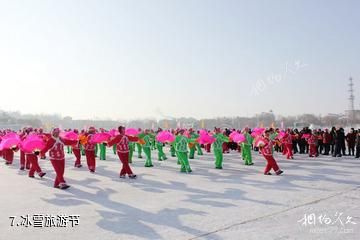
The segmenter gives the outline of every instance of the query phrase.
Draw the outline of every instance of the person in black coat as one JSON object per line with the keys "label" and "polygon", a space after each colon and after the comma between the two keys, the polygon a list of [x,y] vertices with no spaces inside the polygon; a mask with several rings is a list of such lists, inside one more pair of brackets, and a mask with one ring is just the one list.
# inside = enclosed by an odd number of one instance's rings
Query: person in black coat
{"label": "person in black coat", "polygon": [[340,141],[341,147],[342,155],[346,156],[346,139],[345,132],[343,128],[340,128],[340,133],[341,143]]}
{"label": "person in black coat", "polygon": [[317,150],[318,154],[322,154],[323,152],[324,147],[323,138],[323,133],[324,133],[322,129],[318,129],[318,143]]}
{"label": "person in black coat", "polygon": [[299,137],[299,153],[301,154],[305,154],[306,150],[306,148],[307,142],[305,138],[303,138],[303,135],[306,134],[306,131],[304,127],[300,132]]}
{"label": "person in black coat", "polygon": [[[345,136],[344,132],[342,128],[338,128],[340,129],[336,130],[335,145],[335,150],[333,156],[334,157],[342,157],[340,156],[345,155],[345,148],[344,150],[345,144]],[[340,153],[342,152],[343,154]]]}
{"label": "person in black coat", "polygon": [[360,130],[359,128],[356,132],[355,130],[356,135],[356,139],[355,144],[356,153],[355,158],[359,158],[360,156]]}
{"label": "person in black coat", "polygon": [[336,132],[336,128],[334,127],[333,126],[330,132],[331,138],[330,147],[331,145],[331,154],[334,155],[335,153],[335,146]]}

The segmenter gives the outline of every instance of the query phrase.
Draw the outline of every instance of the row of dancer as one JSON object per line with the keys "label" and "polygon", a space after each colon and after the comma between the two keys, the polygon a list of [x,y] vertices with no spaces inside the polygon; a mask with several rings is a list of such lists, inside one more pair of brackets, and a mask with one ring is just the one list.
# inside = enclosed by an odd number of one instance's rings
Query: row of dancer
{"label": "row of dancer", "polygon": [[[61,137],[60,129],[55,128],[49,133],[45,133],[40,129],[25,128],[19,135],[23,141],[30,136],[38,136],[44,141],[45,146],[41,151],[27,152],[19,146],[13,147],[8,149],[4,148],[0,153],[5,160],[7,165],[11,165],[14,158],[14,152],[20,151],[20,170],[29,170],[28,176],[33,178],[36,171],[41,178],[45,176],[38,162],[38,157],[43,158],[48,154],[56,175],[54,182],[54,188],[67,189],[69,186],[64,179],[65,165],[65,148],[71,148],[71,152],[75,155],[76,159],[74,164],[77,168],[82,167],[81,161],[82,151],[84,152],[88,169],[93,174],[96,169],[96,154],[95,150],[97,144],[91,141],[97,131],[93,126],[79,136],[79,140],[72,140]],[[122,164],[119,175],[121,179],[127,176],[132,179],[136,178],[129,164],[136,145],[138,149],[139,159],[143,151],[146,157],[145,167],[153,167],[151,156],[151,151],[156,147],[158,151],[158,159],[162,161],[167,159],[163,149],[165,143],[159,142],[154,143],[154,136],[150,130],[142,131],[135,136],[130,136],[125,134],[125,127],[121,126],[118,129],[118,134],[107,141],[99,144],[99,148],[113,147]],[[198,143],[199,134],[193,130],[178,129],[172,131],[175,137],[174,141],[170,143],[170,152],[172,157],[177,157],[181,172],[192,173],[189,160],[194,158],[196,149],[199,156],[203,155],[199,142]],[[264,174],[269,176],[272,168],[277,175],[282,173],[273,156],[273,141],[270,136],[273,130],[267,130],[262,134],[263,143],[258,146],[267,163]],[[214,141],[210,144],[205,144],[206,151],[211,144],[215,156],[215,169],[223,169],[223,145],[231,140],[221,129],[215,128],[211,135]],[[250,134],[250,129],[246,128],[243,132],[245,136],[245,141],[241,142],[242,156],[246,165],[252,165],[251,148],[253,140]],[[1,135],[5,138],[6,131],[2,131]]]}

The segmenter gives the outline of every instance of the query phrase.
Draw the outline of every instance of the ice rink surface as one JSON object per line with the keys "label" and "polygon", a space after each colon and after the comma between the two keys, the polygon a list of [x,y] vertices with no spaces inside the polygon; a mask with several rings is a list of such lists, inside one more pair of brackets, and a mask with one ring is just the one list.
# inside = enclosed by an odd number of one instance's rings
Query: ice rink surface
{"label": "ice rink surface", "polygon": [[[263,176],[265,161],[258,153],[253,152],[254,166],[245,166],[237,151],[224,155],[224,170],[214,169],[214,155],[206,153],[190,161],[193,173],[189,174],[179,172],[180,168],[166,149],[168,160],[161,162],[157,161],[157,152],[153,151],[154,168],[144,168],[144,159],[134,157],[132,167],[139,179],[122,179],[118,177],[121,164],[116,156],[109,150],[105,161],[97,159],[96,173],[92,174],[87,170],[84,155],[82,159],[83,168],[78,169],[73,167],[74,159],[73,155],[67,155],[65,178],[72,187],[65,191],[53,188],[54,172],[49,160],[39,160],[40,165],[47,174],[44,179],[27,177],[27,173],[19,170],[19,157],[17,153],[13,166],[5,166],[3,159],[0,166],[0,213],[0,239],[9,240],[25,239],[29,240],[48,239],[99,239],[103,240],[134,239],[294,239],[359,239],[360,233],[360,160],[352,157],[333,158],[328,156],[309,158],[305,155],[296,154],[294,160],[287,160],[280,154],[274,154],[284,174],[280,176]],[[46,227],[22,226],[23,220],[21,216],[29,216],[30,220],[36,214],[51,216],[64,216],[79,215],[79,225],[63,227]],[[11,216],[16,217],[11,227]]]}

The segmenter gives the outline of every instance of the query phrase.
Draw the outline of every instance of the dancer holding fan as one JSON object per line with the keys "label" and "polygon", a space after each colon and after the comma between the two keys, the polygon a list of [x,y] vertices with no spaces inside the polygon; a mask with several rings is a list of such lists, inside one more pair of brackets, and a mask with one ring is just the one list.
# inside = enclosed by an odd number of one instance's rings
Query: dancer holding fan
{"label": "dancer holding fan", "polygon": [[56,173],[56,177],[54,182],[54,186],[55,188],[66,189],[70,187],[70,186],[66,184],[66,182],[64,178],[65,164],[65,157],[64,146],[71,146],[76,144],[78,140],[72,140],[61,138],[60,137],[60,132],[59,128],[56,128],[52,130],[52,134],[51,138],[47,141],[45,148],[42,151],[42,153],[47,153],[45,152],[49,151],[50,160]]}
{"label": "dancer holding fan", "polygon": [[95,147],[97,144],[92,141],[92,138],[95,133],[95,129],[94,127],[90,127],[88,131],[87,138],[87,140],[85,144],[85,152],[88,168],[91,173],[93,173],[95,172],[96,164]]}
{"label": "dancer holding fan", "polygon": [[137,137],[129,136],[125,135],[125,127],[119,125],[118,130],[120,134],[116,136],[107,143],[107,146],[112,147],[110,146],[116,145],[117,153],[121,162],[122,162],[122,168],[120,172],[120,178],[125,178],[127,173],[127,175],[132,179],[136,178],[136,176],[132,171],[129,164],[129,154],[130,150],[129,147],[130,141],[133,142],[139,141]]}
{"label": "dancer holding fan", "polygon": [[220,128],[215,128],[215,132],[213,136],[215,139],[215,143],[214,141],[213,147],[215,158],[215,168],[218,169],[222,169],[223,157],[223,151],[222,146],[224,142],[229,142],[229,138],[227,137],[222,133],[221,132]]}
{"label": "dancer holding fan", "polygon": [[266,130],[264,134],[265,135],[264,138],[261,138],[257,141],[256,146],[260,149],[262,154],[266,160],[268,162],[264,171],[264,175],[272,175],[270,172],[272,168],[275,171],[276,175],[279,175],[283,173],[282,169],[281,171],[276,161],[273,156],[273,149],[272,151],[273,146],[272,139],[271,141],[270,136],[271,130]]}
{"label": "dancer holding fan", "polygon": [[252,159],[251,148],[253,140],[253,139],[249,132],[249,128],[247,127],[246,127],[243,132],[243,134],[245,137],[245,141],[241,143],[242,157],[244,161],[245,165],[253,165]]}
{"label": "dancer holding fan", "polygon": [[185,130],[184,129],[180,129],[176,138],[176,150],[179,161],[180,159],[181,168],[181,172],[185,172],[189,173],[193,171],[191,170],[188,158],[188,150],[187,146],[189,141],[184,135]]}
{"label": "dancer holding fan", "polygon": [[40,155],[40,151],[44,149],[45,145],[44,137],[43,136],[39,136],[37,133],[33,132],[33,133],[28,135],[22,142],[20,148],[21,146],[21,150],[25,153],[27,161],[31,162],[30,163],[30,168],[28,176],[32,178],[36,177],[34,176],[35,172],[37,172],[41,179],[45,174],[41,169],[38,163],[38,156]]}

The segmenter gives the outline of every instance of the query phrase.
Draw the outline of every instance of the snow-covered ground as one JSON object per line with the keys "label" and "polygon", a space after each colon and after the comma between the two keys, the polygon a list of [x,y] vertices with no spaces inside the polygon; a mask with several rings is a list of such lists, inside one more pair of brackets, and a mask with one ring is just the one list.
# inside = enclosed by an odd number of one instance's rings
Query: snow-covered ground
{"label": "snow-covered ground", "polygon": [[[40,164],[47,174],[44,179],[29,179],[25,172],[18,170],[18,155],[11,167],[2,164],[0,168],[0,239],[12,240],[17,239],[100,239],[104,240],[121,239],[360,239],[360,160],[351,157],[335,158],[322,156],[316,159],[308,158],[304,155],[295,155],[295,160],[286,160],[280,155],[276,155],[280,167],[286,172],[281,176],[266,176],[262,174],[265,162],[257,153],[253,153],[255,166],[244,166],[239,154],[235,152],[224,155],[224,170],[214,169],[213,154],[206,154],[191,161],[192,174],[180,173],[175,159],[170,157],[167,161],[161,162],[154,160],[154,168],[144,168],[144,159],[134,158],[133,169],[138,176],[136,180],[118,178],[120,164],[118,159],[109,149],[106,161],[97,160],[97,171],[94,175],[87,171],[85,160],[81,169],[73,168],[74,156],[68,156],[65,177],[71,188],[65,191],[53,188],[54,171],[48,160],[40,160]],[[36,228],[32,226],[18,226],[21,216],[28,215],[31,217],[36,214],[55,216],[61,214],[67,216],[76,214],[80,215],[79,226]],[[11,226],[10,216],[15,216],[15,226]],[[156,160],[156,151],[152,155]]]}

